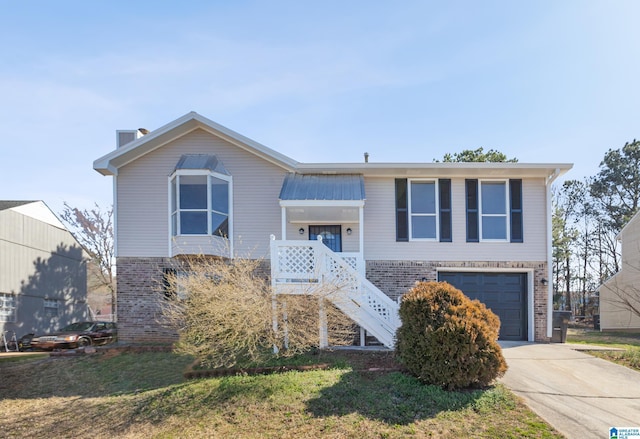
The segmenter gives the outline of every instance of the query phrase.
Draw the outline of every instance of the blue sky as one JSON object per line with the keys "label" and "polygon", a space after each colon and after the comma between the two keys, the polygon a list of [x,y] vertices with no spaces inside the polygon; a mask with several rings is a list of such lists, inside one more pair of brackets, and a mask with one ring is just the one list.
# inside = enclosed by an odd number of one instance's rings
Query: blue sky
{"label": "blue sky", "polygon": [[640,136],[640,25],[640,2],[629,0],[446,1],[330,1],[316,2],[284,1],[103,1],[0,1],[0,151],[0,199],[42,199],[58,214],[64,201],[79,207],[111,204],[112,181],[91,169],[93,160],[115,149],[115,129],[157,128],[192,110],[301,162],[360,162],[367,151],[372,162],[429,162],[447,153],[480,147],[497,149],[524,162],[568,162],[576,164],[567,179],[594,175],[606,151]]}

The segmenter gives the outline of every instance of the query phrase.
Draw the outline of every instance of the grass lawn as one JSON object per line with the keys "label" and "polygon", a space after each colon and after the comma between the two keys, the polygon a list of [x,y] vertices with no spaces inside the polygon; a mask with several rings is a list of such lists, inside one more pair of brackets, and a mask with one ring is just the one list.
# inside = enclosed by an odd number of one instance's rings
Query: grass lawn
{"label": "grass lawn", "polygon": [[620,351],[589,351],[590,354],[634,369],[640,371],[640,332],[603,332],[587,329],[569,328],[567,335],[567,342],[572,343],[587,344],[612,347],[612,348],[623,349]]}
{"label": "grass lawn", "polygon": [[[36,358],[7,361],[0,359],[0,413],[1,437],[83,437],[106,438],[114,437],[177,438],[191,437],[252,438],[373,438],[409,437],[456,438],[464,437],[509,438],[527,437],[542,438],[558,438],[563,437],[534,414],[516,397],[501,385],[482,390],[462,392],[446,392],[436,387],[421,385],[411,377],[399,372],[367,371],[371,363],[370,353],[319,353],[316,361],[334,364],[332,369],[254,376],[235,376],[185,381],[182,373],[191,362],[190,358],[164,352],[98,354],[76,357]],[[393,359],[378,358],[384,363]]]}

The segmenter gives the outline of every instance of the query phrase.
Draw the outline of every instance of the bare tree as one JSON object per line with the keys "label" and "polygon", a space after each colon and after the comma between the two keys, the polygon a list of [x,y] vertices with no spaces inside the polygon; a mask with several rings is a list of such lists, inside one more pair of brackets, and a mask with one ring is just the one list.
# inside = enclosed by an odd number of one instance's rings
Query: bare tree
{"label": "bare tree", "polygon": [[91,258],[88,275],[91,282],[89,289],[105,288],[110,295],[112,316],[116,314],[115,255],[113,221],[113,207],[103,208],[96,203],[91,210],[82,210],[71,206],[65,202],[61,218],[68,227],[73,235],[89,254]]}

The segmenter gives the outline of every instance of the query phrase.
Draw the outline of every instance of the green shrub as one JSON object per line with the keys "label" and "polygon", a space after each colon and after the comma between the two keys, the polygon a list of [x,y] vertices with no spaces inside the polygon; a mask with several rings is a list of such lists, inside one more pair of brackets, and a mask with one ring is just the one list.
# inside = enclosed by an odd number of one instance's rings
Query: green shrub
{"label": "green shrub", "polygon": [[423,383],[437,385],[449,390],[485,386],[491,383],[494,379],[503,375],[507,367],[500,347],[497,342],[500,325],[499,318],[477,300],[471,300],[461,292],[446,282],[420,282],[402,298],[400,309],[401,326],[397,332],[396,353],[400,361]]}

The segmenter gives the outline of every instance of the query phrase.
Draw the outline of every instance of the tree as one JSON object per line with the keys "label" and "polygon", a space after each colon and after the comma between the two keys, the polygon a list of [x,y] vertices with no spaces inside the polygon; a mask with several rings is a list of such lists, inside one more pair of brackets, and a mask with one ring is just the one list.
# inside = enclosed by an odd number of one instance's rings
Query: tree
{"label": "tree", "polygon": [[620,149],[615,150],[609,149],[600,165],[600,170],[590,187],[593,198],[598,201],[600,208],[605,215],[606,224],[613,229],[615,234],[619,233],[624,226],[638,210],[640,199],[640,141],[635,140],[631,143],[627,143]]}
{"label": "tree", "polygon": [[[508,159],[504,153],[491,149],[485,153],[483,147],[480,148],[473,150],[466,149],[459,153],[454,153],[452,156],[450,153],[446,153],[443,158],[442,162],[509,162],[514,163],[519,162],[517,158]],[[438,159],[433,161],[438,162]]]}
{"label": "tree", "polygon": [[92,210],[82,210],[71,206],[65,202],[63,211],[60,216],[63,221],[68,227],[73,235],[89,254],[92,263],[88,264],[89,270],[88,277],[94,282],[88,286],[92,289],[103,287],[110,293],[112,315],[116,314],[115,252],[114,243],[113,216],[113,206],[105,209],[96,204]]}

